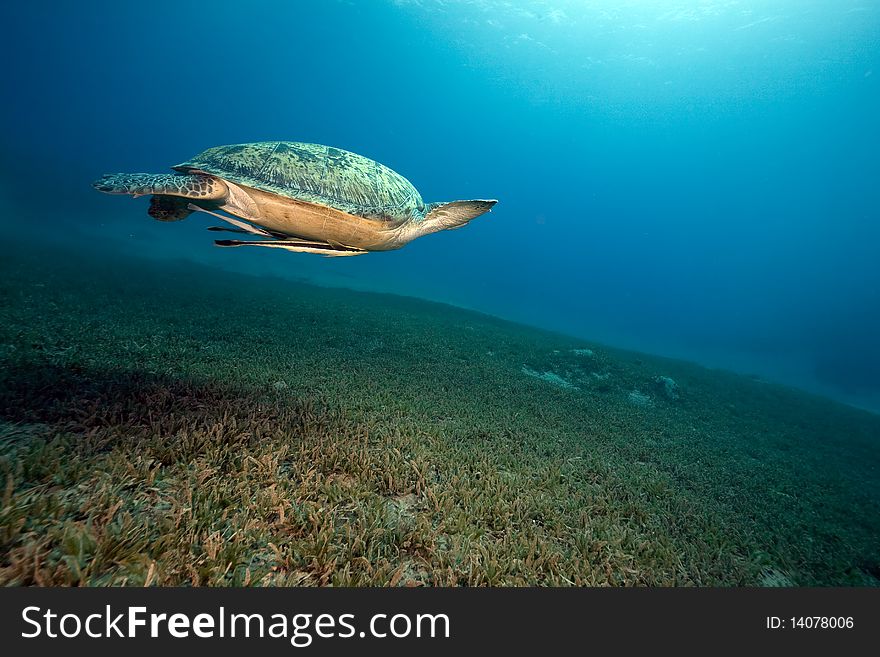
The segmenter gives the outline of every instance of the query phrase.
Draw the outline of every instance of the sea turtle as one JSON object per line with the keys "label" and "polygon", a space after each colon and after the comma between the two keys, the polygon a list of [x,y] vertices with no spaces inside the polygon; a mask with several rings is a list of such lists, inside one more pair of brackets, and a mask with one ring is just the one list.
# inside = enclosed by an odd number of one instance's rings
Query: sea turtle
{"label": "sea turtle", "polygon": [[[107,174],[92,184],[101,192],[135,196],[152,195],[149,214],[160,221],[179,221],[194,211],[210,214],[233,226],[209,228],[260,236],[259,240],[216,240],[217,245],[227,247],[249,245],[336,256],[346,256],[400,248],[419,236],[461,226],[494,207],[496,200],[475,200],[425,204],[417,190],[408,180],[382,164],[348,151],[322,145],[282,141],[219,146],[208,149],[173,168],[174,174]],[[234,217],[218,214],[221,210]]]}

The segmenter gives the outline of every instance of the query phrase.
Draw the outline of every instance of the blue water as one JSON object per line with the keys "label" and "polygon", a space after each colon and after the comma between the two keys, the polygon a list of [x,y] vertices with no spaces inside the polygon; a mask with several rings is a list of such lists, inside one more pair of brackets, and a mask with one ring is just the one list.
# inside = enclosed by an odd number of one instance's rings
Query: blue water
{"label": "blue water", "polygon": [[[273,2],[27,3],[4,7],[0,172],[0,220],[9,240],[64,239],[74,248],[196,260],[229,269],[310,279],[319,283],[389,291],[439,300],[615,345],[691,359],[815,391],[855,405],[880,410],[880,53],[880,3],[870,0],[437,1]],[[399,251],[339,260],[258,249],[216,250],[200,216],[161,225],[146,216],[146,202],[97,195],[88,184],[103,172],[162,171],[212,145],[278,139],[332,144],[381,161],[412,180],[427,201],[497,197],[497,209],[462,229],[425,237]]]}

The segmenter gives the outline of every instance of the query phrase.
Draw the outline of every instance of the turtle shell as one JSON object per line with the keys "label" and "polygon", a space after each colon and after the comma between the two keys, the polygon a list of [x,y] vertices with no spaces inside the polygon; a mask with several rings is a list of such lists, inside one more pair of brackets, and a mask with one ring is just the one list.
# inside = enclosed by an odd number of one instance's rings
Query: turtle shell
{"label": "turtle shell", "polygon": [[357,215],[401,220],[422,218],[426,207],[419,193],[409,181],[384,165],[349,151],[323,145],[281,141],[220,146],[208,149],[189,160],[174,167],[177,171],[201,170],[237,184],[288,197],[329,206]]}

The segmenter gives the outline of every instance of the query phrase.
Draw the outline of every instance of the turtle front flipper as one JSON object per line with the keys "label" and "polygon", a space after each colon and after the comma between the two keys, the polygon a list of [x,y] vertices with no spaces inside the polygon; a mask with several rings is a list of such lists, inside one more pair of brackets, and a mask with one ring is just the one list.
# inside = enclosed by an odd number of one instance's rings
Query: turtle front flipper
{"label": "turtle front flipper", "polygon": [[158,174],[136,173],[120,173],[106,175],[93,183],[93,187],[99,191],[110,194],[124,194],[136,197],[146,195],[172,196],[203,200],[224,200],[228,194],[228,188],[222,181],[210,175],[198,174]]}

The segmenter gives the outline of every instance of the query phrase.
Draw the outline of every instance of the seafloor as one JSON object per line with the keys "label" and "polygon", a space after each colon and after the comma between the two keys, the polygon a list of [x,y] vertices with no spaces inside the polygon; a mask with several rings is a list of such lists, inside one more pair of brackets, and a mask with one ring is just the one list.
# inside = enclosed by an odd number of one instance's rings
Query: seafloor
{"label": "seafloor", "polygon": [[7,245],[0,266],[0,467],[4,482],[0,526],[0,584],[25,585],[862,585],[880,584],[880,417],[784,387],[695,365],[617,350],[429,302],[227,273],[189,264],[87,257],[46,246],[35,252]]}

